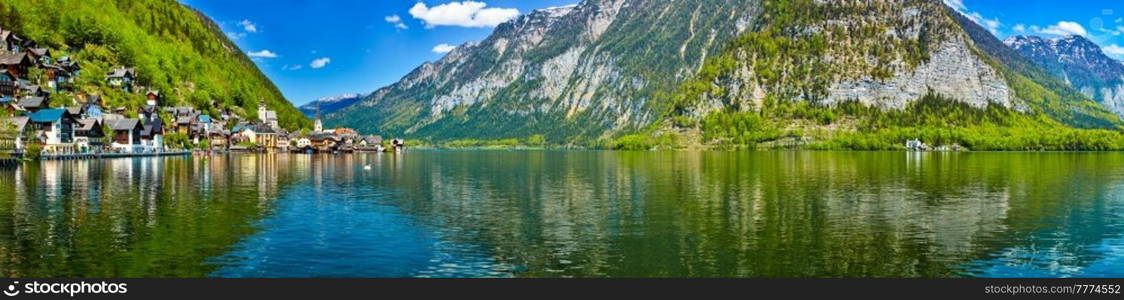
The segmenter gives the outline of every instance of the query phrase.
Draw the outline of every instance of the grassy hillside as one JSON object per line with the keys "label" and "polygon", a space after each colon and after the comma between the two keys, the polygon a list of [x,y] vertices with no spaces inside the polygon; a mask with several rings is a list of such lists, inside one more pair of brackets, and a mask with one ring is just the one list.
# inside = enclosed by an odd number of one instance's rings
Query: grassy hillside
{"label": "grassy hillside", "polygon": [[[51,49],[56,58],[68,55],[78,60],[82,67],[77,87],[81,92],[103,95],[110,106],[135,107],[143,103],[143,95],[124,93],[107,85],[104,79],[105,72],[119,66],[135,66],[142,85],[162,91],[168,105],[191,105],[215,115],[224,108],[244,117],[256,118],[256,107],[261,100],[278,113],[279,122],[285,128],[308,128],[312,123],[286,100],[279,91],[208,17],[173,0],[0,0],[0,26]],[[69,97],[62,94],[56,104],[69,104]]]}

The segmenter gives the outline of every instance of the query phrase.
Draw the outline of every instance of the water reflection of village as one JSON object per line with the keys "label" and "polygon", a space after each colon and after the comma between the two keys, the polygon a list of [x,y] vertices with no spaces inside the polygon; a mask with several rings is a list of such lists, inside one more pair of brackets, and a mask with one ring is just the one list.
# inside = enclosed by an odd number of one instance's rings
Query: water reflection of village
{"label": "water reflection of village", "polygon": [[[285,271],[285,266],[263,266],[283,260],[303,266],[302,272],[335,265],[373,266],[390,265],[418,256],[413,251],[436,251],[430,259],[440,264],[397,264],[395,268],[423,268],[406,274],[414,276],[613,276],[617,277],[836,276],[926,277],[967,276],[1121,276],[1120,250],[1124,245],[1124,208],[1119,191],[1123,186],[1124,155],[1113,153],[1089,154],[1043,153],[756,152],[415,151],[405,155],[366,154],[348,155],[240,154],[196,157],[43,162],[0,173],[0,185],[14,188],[0,192],[0,270],[6,276],[81,277],[208,276],[224,265]],[[285,236],[301,239],[296,248],[272,248]],[[263,275],[316,275],[312,273],[247,273]],[[314,256],[316,249],[340,254]]]}
{"label": "water reflection of village", "polygon": [[308,168],[296,160],[301,157],[284,155],[236,155],[210,157],[45,161],[40,164],[26,164],[15,170],[0,173],[0,186],[10,186],[13,190],[0,192],[0,274],[9,277],[203,277],[211,270],[202,262],[208,257],[220,254],[239,238],[253,231],[252,224],[266,213],[285,185],[295,180],[293,168]]}

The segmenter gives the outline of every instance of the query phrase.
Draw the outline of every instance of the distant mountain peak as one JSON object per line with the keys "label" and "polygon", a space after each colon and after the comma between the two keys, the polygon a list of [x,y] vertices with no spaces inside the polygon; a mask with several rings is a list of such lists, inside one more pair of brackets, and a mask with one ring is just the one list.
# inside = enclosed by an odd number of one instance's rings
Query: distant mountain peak
{"label": "distant mountain peak", "polygon": [[1084,37],[1076,35],[1070,35],[1054,38],[1046,38],[1035,36],[1011,36],[1003,42],[1026,58],[1034,62],[1071,86],[1119,115],[1124,116],[1124,64],[1106,55],[1098,45]]}
{"label": "distant mountain peak", "polygon": [[355,103],[366,97],[366,94],[354,93],[347,93],[338,95],[322,97],[308,103],[299,107],[302,113],[310,117],[314,117],[319,109],[320,114],[324,114],[331,113]]}

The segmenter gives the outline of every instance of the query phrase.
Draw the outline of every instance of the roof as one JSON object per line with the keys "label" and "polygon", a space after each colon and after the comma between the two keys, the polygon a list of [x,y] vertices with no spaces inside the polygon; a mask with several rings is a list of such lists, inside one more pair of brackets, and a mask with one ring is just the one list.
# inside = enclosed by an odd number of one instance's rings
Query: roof
{"label": "roof", "polygon": [[17,132],[22,132],[26,127],[29,122],[29,118],[27,117],[15,117],[11,118],[4,119],[2,120],[6,123],[16,124]]}
{"label": "roof", "polygon": [[163,123],[161,119],[157,118],[155,121],[149,120],[144,120],[142,129],[141,134],[143,136],[148,136],[156,134],[162,134],[163,130]]}
{"label": "roof", "polygon": [[251,124],[253,125],[246,126],[245,125],[246,129],[250,129],[254,131],[255,133],[260,134],[277,134],[277,132],[268,125],[266,124]]}
{"label": "roof", "polygon": [[116,68],[109,72],[107,72],[107,77],[124,77],[127,75],[133,77],[135,77],[135,72],[134,68],[127,68],[124,67],[120,68]]}
{"label": "roof", "polygon": [[367,136],[363,138],[363,141],[365,141],[370,144],[381,143],[382,139],[383,140],[381,136],[373,135],[371,136]]}
{"label": "roof", "polygon": [[93,118],[84,118],[78,120],[74,130],[83,131],[89,131],[94,129],[94,127],[98,124],[98,120]]}
{"label": "roof", "polygon": [[61,120],[66,113],[66,109],[44,109],[36,112],[30,115],[31,121],[37,123],[44,123],[55,122]]}
{"label": "roof", "polygon": [[45,103],[46,97],[27,97],[19,100],[19,105],[25,108],[39,108],[45,106],[46,102]]}
{"label": "roof", "polygon": [[211,123],[212,121],[211,117],[208,115],[200,115],[198,119],[201,123]]}
{"label": "roof", "polygon": [[125,118],[127,119],[107,119],[106,122],[113,130],[131,130],[138,127],[140,123],[138,119]]}
{"label": "roof", "polygon": [[146,92],[146,96],[150,94],[152,94],[158,96],[159,96],[159,91],[157,90],[149,90]]}
{"label": "roof", "polygon": [[324,133],[317,133],[310,136],[309,139],[313,141],[317,141],[332,140],[338,141],[339,140],[335,135]]}
{"label": "roof", "polygon": [[37,56],[49,56],[50,52],[48,48],[31,48],[33,49],[29,49],[29,51]]}
{"label": "roof", "polygon": [[156,114],[158,111],[158,107],[153,105],[146,105],[138,108],[138,112],[140,113],[151,114]]}
{"label": "roof", "polygon": [[36,94],[40,94],[43,92],[41,87],[37,85],[31,85],[29,86],[23,86],[22,88],[27,91],[31,94],[35,95]]}
{"label": "roof", "polygon": [[68,107],[64,108],[71,114],[74,115],[78,115],[82,114],[82,107]]}
{"label": "roof", "polygon": [[22,62],[28,59],[26,53],[5,53],[0,55],[0,65],[8,65],[19,64],[24,63]]}
{"label": "roof", "polygon": [[190,116],[181,116],[176,118],[176,124],[188,124],[192,123],[193,118]]}

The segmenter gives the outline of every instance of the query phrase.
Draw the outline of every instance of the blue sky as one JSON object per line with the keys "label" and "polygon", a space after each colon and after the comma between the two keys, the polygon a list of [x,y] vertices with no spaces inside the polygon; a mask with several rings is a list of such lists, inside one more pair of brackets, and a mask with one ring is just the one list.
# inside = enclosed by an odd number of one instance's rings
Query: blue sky
{"label": "blue sky", "polygon": [[217,22],[233,41],[252,57],[262,71],[271,78],[289,100],[299,105],[320,97],[359,92],[366,93],[395,82],[416,67],[427,61],[435,61],[453,46],[484,39],[498,23],[536,9],[573,4],[580,0],[493,0],[471,1],[431,0],[296,0],[284,1],[246,0],[234,1],[212,0],[180,0],[185,4],[202,11]]}
{"label": "blue sky", "polygon": [[1012,35],[1035,35],[1047,37],[1056,37],[1066,35],[1082,35],[1100,45],[1106,54],[1117,59],[1124,59],[1124,1],[1116,0],[944,0],[945,3],[968,16],[1000,38],[1003,39]]}
{"label": "blue sky", "polygon": [[[357,92],[366,93],[394,82],[424,62],[437,60],[453,46],[485,38],[498,23],[535,9],[573,4],[581,0],[483,0],[475,1],[431,0],[251,0],[233,1],[211,0],[180,0],[186,4],[202,11],[215,20],[242,49],[246,51],[291,101],[299,105],[320,97]],[[1124,1],[1044,0],[943,0],[948,4],[976,21],[1002,39],[1011,35],[1026,34],[1052,37],[1068,34],[1080,34],[1101,45],[1110,56],[1124,60]]]}

